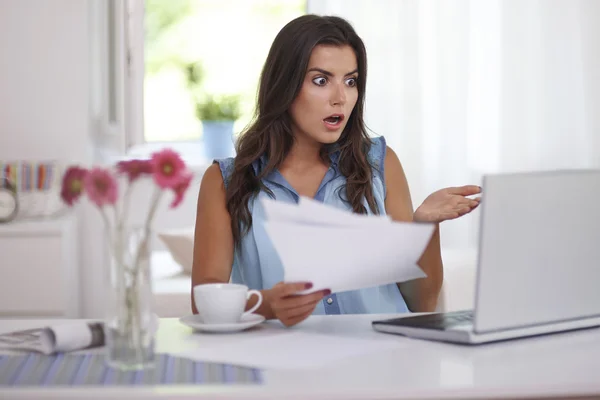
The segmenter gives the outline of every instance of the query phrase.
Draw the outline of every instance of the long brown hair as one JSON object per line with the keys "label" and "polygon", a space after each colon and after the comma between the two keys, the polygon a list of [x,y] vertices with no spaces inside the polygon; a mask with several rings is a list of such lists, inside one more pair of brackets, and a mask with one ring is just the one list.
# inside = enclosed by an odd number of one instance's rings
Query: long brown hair
{"label": "long brown hair", "polygon": [[[366,49],[361,39],[347,21],[338,17],[328,16],[304,15],[289,22],[277,35],[271,47],[260,77],[257,105],[253,122],[240,137],[237,144],[233,171],[227,186],[226,198],[234,240],[237,246],[252,224],[252,216],[249,209],[249,201],[263,189],[273,197],[273,193],[262,183],[262,178],[278,168],[292,147],[294,139],[291,127],[291,120],[288,110],[301,89],[312,50],[318,45],[350,46],[355,51],[358,67],[358,99],[339,140],[333,145],[323,145],[320,156],[326,161],[331,151],[340,151],[338,166],[341,174],[346,176],[345,193],[340,192],[340,197],[350,205],[355,213],[367,213],[363,203],[364,198],[373,213],[379,212],[372,190],[372,170],[367,158],[371,142],[365,128],[363,116],[367,70]],[[267,155],[268,164],[256,175],[251,165],[263,155]]]}

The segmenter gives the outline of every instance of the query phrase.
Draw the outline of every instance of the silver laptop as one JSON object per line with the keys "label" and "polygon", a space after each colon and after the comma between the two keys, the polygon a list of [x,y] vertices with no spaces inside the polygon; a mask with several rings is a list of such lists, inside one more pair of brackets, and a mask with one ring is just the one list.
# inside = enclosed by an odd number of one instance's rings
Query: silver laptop
{"label": "silver laptop", "polygon": [[479,243],[474,310],[416,315],[372,322],[373,328],[378,331],[426,339],[460,343],[475,344],[600,326],[600,169],[488,175],[484,177],[480,220]]}

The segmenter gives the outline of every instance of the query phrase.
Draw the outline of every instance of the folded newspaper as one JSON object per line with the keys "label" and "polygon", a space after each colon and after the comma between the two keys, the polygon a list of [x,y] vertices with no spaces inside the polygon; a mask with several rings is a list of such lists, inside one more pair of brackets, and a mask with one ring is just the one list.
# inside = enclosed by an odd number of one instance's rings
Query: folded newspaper
{"label": "folded newspaper", "polygon": [[72,322],[62,323],[42,328],[23,330],[0,334],[0,349],[33,351],[42,353],[47,355],[89,348],[104,346],[105,342],[103,323],[97,322],[93,322],[74,321]]}

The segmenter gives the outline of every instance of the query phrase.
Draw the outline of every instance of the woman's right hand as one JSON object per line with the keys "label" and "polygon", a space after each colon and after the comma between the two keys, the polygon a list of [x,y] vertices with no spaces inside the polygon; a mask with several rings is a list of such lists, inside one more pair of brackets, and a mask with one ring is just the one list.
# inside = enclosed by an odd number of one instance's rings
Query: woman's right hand
{"label": "woman's right hand", "polygon": [[323,298],[332,292],[329,290],[323,290],[308,294],[298,295],[297,293],[311,288],[313,284],[307,283],[286,283],[280,282],[268,291],[268,297],[271,309],[275,317],[281,321],[285,326],[289,327],[301,322],[311,315],[317,305]]}

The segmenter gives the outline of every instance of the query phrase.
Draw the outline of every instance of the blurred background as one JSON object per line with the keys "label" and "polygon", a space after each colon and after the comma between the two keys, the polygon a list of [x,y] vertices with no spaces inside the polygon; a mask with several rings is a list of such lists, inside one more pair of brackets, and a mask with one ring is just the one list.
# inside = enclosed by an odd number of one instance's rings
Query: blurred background
{"label": "blurred background", "polygon": [[225,96],[236,97],[240,114],[235,123],[234,131],[239,132],[249,123],[253,113],[259,75],[274,37],[286,23],[307,12],[306,0],[214,1],[176,0],[172,1],[152,0],[145,2],[144,22],[145,26],[144,54],[145,58],[144,99],[144,139],[149,142],[166,141],[198,140],[202,138],[202,125],[198,123],[194,92],[198,90],[217,97]]}
{"label": "blurred background", "polygon": [[[191,248],[198,184],[211,159],[206,156],[210,133],[218,122],[226,121],[234,138],[251,121],[260,71],[275,35],[287,22],[303,14],[339,15],[349,20],[366,43],[368,61],[366,122],[373,136],[383,135],[401,158],[416,208],[429,194],[443,187],[482,183],[485,173],[600,167],[600,2],[595,0],[52,0],[1,0],[0,5],[0,161],[96,164],[152,154],[155,149],[170,146],[181,152],[196,174],[182,207],[170,212],[166,200],[157,215],[155,248],[156,289],[166,314],[180,315],[188,312],[190,281],[185,264]],[[102,312],[102,268],[107,258],[102,243],[102,224],[94,209],[86,208],[54,216],[41,213],[31,218],[0,225],[0,315],[95,316]],[[442,225],[442,242],[448,282],[446,309],[470,306],[480,216],[477,211],[468,216]],[[149,195],[150,187],[134,194],[141,205]],[[135,208],[133,217],[141,221],[147,210]]]}
{"label": "blurred background", "polygon": [[[220,95],[240,96],[241,117],[235,123],[235,132],[241,131],[252,115],[259,73],[273,38],[286,22],[304,13],[338,15],[348,19],[366,43],[369,65],[366,120],[374,135],[384,135],[399,154],[407,172],[416,206],[430,193],[441,187],[471,183],[480,184],[483,173],[538,169],[594,167],[600,164],[599,82],[600,32],[595,23],[600,11],[598,2],[592,0],[414,1],[359,0],[271,1],[155,1],[146,2],[145,24],[144,139],[149,142],[197,139],[202,137],[186,78],[185,68],[194,63],[200,66],[205,91]],[[452,224],[457,228],[443,238],[449,246],[473,245],[476,233],[466,220]]]}

